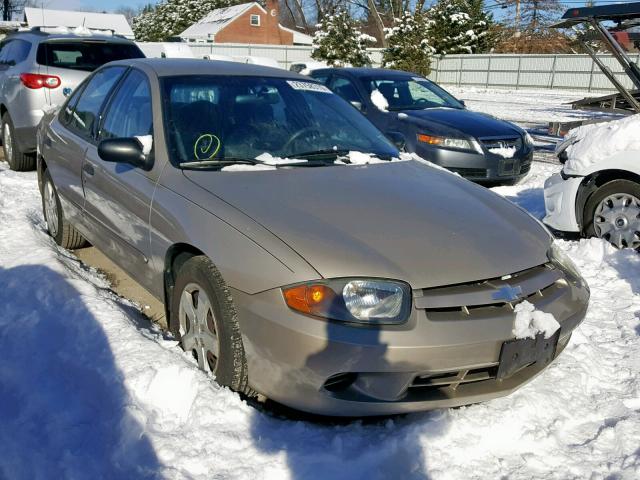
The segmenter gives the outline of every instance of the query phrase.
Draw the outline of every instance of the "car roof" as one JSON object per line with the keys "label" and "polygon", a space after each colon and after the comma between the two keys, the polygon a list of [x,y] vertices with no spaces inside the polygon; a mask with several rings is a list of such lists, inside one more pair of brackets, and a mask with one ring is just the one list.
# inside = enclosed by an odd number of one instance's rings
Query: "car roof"
{"label": "car roof", "polygon": [[124,37],[116,35],[101,34],[81,35],[70,33],[59,33],[43,31],[36,29],[22,31],[18,30],[10,33],[2,40],[7,40],[17,38],[25,38],[23,39],[39,42],[53,40],[75,40],[79,41],[88,40],[88,41],[95,40],[112,42],[117,43],[125,43],[129,44],[134,42]]}
{"label": "car roof", "polygon": [[174,76],[203,75],[246,76],[250,76],[284,78],[316,82],[312,79],[287,70],[254,64],[248,64],[237,62],[197,59],[171,58],[141,58],[122,60],[110,63],[109,65],[120,64],[130,66],[145,66],[153,69],[158,77]]}
{"label": "car roof", "polygon": [[416,74],[404,71],[380,68],[362,67],[327,67],[329,68],[314,69],[314,73],[327,72],[341,72],[350,74],[355,77],[376,76],[398,77],[415,76]]}

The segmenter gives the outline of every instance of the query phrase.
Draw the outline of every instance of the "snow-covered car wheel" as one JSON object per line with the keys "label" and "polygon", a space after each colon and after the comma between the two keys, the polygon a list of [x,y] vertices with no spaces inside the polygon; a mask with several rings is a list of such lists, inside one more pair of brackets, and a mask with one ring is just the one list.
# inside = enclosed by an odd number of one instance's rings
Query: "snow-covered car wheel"
{"label": "snow-covered car wheel", "polygon": [[640,184],[627,180],[615,180],[605,184],[589,197],[585,207],[585,233],[587,237],[595,236],[606,240],[618,248],[627,248],[640,249]]}
{"label": "snow-covered car wheel", "polygon": [[218,270],[206,256],[195,256],[186,261],[179,269],[173,291],[169,324],[170,329],[185,351],[191,351],[198,362],[198,366],[203,370],[214,374],[218,383],[241,393],[251,393],[247,383],[247,364],[236,312],[230,292]]}
{"label": "snow-covered car wheel", "polygon": [[43,211],[48,231],[57,244],[66,249],[76,249],[85,245],[86,241],[82,235],[65,219],[61,204],[54,184],[48,170],[44,171],[43,178],[42,199]]}
{"label": "snow-covered car wheel", "polygon": [[20,150],[18,145],[15,140],[15,130],[11,119],[8,113],[5,112],[2,118],[2,140],[5,159],[9,165],[10,168],[15,171],[29,171],[35,169],[36,163],[35,155],[25,154]]}

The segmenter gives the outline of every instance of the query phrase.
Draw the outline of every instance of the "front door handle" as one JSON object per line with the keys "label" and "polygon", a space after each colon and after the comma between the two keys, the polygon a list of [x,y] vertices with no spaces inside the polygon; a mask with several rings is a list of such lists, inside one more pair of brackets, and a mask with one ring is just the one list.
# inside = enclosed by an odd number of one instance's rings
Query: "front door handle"
{"label": "front door handle", "polygon": [[95,172],[94,166],[93,165],[89,163],[85,163],[83,166],[83,172],[84,172],[86,176],[90,177],[94,176]]}

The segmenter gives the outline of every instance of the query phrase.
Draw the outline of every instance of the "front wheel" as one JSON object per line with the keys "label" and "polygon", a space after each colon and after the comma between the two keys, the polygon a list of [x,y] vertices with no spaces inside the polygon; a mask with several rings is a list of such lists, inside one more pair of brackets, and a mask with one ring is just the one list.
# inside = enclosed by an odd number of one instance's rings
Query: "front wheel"
{"label": "front wheel", "polygon": [[206,256],[195,256],[186,261],[178,270],[172,297],[169,327],[174,336],[179,340],[182,347],[186,352],[191,352],[198,363],[200,369],[214,374],[218,383],[241,393],[251,394],[248,384],[247,364],[236,312],[231,295],[218,270]]}
{"label": "front wheel", "polygon": [[585,235],[589,236],[595,236],[606,240],[618,248],[627,248],[640,249],[640,184],[627,180],[614,180],[600,187],[588,200],[585,206]]}

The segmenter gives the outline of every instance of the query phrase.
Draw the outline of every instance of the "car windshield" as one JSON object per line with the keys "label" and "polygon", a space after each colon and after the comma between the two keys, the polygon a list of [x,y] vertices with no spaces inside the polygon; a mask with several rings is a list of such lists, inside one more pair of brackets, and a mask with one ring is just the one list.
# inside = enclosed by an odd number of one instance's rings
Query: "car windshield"
{"label": "car windshield", "polygon": [[111,42],[83,40],[85,41],[53,41],[40,44],[37,53],[37,63],[44,66],[84,71],[92,71],[109,62],[118,60],[134,58],[144,58],[144,53],[134,44]]}
{"label": "car windshield", "polygon": [[389,106],[389,110],[417,110],[438,107],[445,107],[461,109],[465,107],[454,97],[437,85],[424,78],[415,76],[385,76],[381,77],[368,77],[364,79],[364,84],[370,93],[377,89],[385,98]]}
{"label": "car windshield", "polygon": [[320,84],[309,81],[249,76],[182,76],[163,78],[165,128],[172,160],[176,163],[231,161],[235,159],[253,159],[266,153],[277,158],[301,158],[320,161],[330,159],[332,163],[339,154],[355,151],[372,154],[382,159],[389,159],[398,155],[397,149],[367,120],[349,104]]}

